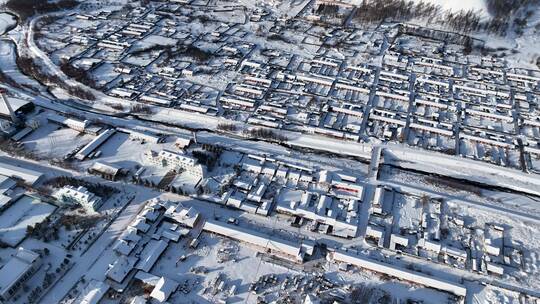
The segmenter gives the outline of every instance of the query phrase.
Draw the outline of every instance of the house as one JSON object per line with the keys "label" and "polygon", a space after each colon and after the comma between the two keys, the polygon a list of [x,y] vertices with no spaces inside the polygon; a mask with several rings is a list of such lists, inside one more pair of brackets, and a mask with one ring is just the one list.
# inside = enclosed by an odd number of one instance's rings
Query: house
{"label": "house", "polygon": [[192,143],[192,139],[190,138],[178,137],[175,142],[176,147],[180,149],[183,149],[187,147]]}
{"label": "house", "polygon": [[125,255],[129,255],[135,247],[142,237],[137,234],[137,229],[133,227],[128,226],[115,243],[113,248],[117,253]]}
{"label": "house", "polygon": [[109,180],[113,180],[114,181],[119,176],[122,171],[121,167],[115,165],[102,162],[94,162],[93,164],[88,170],[89,173],[99,175],[104,178]]}
{"label": "house", "polygon": [[131,129],[118,129],[118,131],[128,133],[131,140],[137,140],[142,142],[146,142],[156,144],[163,142],[165,139],[165,137],[159,134],[156,134],[152,132],[148,131],[143,131]]}
{"label": "house", "polygon": [[376,242],[378,247],[382,247],[383,246],[384,238],[383,236],[385,232],[384,228],[379,226],[371,225],[371,224],[367,226],[366,233],[365,235],[366,239],[372,239]]}
{"label": "house", "polygon": [[438,254],[439,253],[440,253],[442,246],[439,242],[425,238],[420,238],[418,242],[417,246],[426,250],[431,251]]}
{"label": "house", "polygon": [[198,211],[192,207],[186,208],[182,204],[178,204],[175,208],[174,206],[169,207],[165,213],[165,216],[170,218],[175,221],[188,227],[194,227],[198,222],[201,217]]}
{"label": "house", "polygon": [[140,255],[140,259],[135,268],[142,270],[146,272],[150,271],[150,270],[168,246],[168,242],[161,240],[157,240],[151,239],[145,246],[143,250]]}
{"label": "house", "polygon": [[15,254],[0,270],[0,301],[7,301],[18,291],[22,289],[22,285],[25,281],[29,280],[41,264],[41,256],[37,253],[20,247]]}
{"label": "house", "polygon": [[140,216],[137,216],[136,219],[131,222],[129,226],[135,229],[144,233],[145,233],[149,230],[151,226],[147,223],[145,218]]}
{"label": "house", "polygon": [[160,302],[165,302],[170,296],[173,292],[175,292],[179,285],[179,283],[174,280],[171,279],[166,277],[161,277],[158,282],[157,284],[152,291],[150,295],[151,298],[155,299]]}
{"label": "house", "polygon": [[106,277],[118,283],[122,283],[131,270],[133,269],[139,258],[133,256],[129,257],[122,255],[117,258],[115,262],[111,265],[109,267],[106,273]]}
{"label": "house", "polygon": [[501,276],[504,274],[504,267],[501,266],[491,262],[487,262],[486,260],[486,269],[489,273]]}
{"label": "house", "polygon": [[157,238],[166,239],[170,241],[177,242],[181,239],[180,238],[189,235],[190,229],[183,227],[179,224],[166,221],[163,221],[156,233],[154,233],[153,238]]}
{"label": "house", "polygon": [[394,250],[401,248],[399,247],[405,248],[407,247],[409,243],[409,239],[403,236],[396,234],[391,234],[390,238],[390,242],[389,249]]}
{"label": "house", "polygon": [[101,206],[103,202],[101,198],[97,196],[93,193],[88,191],[85,187],[81,186],[76,188],[72,186],[64,186],[64,187],[56,191],[53,195],[57,200],[63,203],[68,204],[78,204],[82,206],[86,209],[90,211],[95,211]]}
{"label": "house", "polygon": [[263,170],[263,165],[265,161],[264,159],[261,159],[253,157],[249,157],[244,160],[242,164],[242,168],[243,170],[258,174]]}
{"label": "house", "polygon": [[83,290],[73,302],[74,303],[94,304],[98,304],[108,291],[110,287],[109,285],[103,282],[95,280],[91,280],[85,287]]}

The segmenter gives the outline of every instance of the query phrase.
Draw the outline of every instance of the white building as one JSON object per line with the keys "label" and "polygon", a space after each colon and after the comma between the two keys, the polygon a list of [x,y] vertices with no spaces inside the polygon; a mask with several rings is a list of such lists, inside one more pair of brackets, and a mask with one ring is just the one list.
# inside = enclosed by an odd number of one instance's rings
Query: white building
{"label": "white building", "polygon": [[201,217],[199,212],[195,208],[191,207],[188,208],[183,206],[181,203],[176,206],[171,206],[165,211],[165,216],[171,218],[177,222],[189,227],[193,228],[197,224]]}
{"label": "white building", "polygon": [[168,167],[173,170],[178,171],[183,170],[191,174],[203,178],[205,171],[205,167],[197,162],[195,158],[168,150],[163,150],[158,153],[151,151],[147,152],[147,157],[149,161],[156,165],[164,167]]}
{"label": "white building", "polygon": [[233,225],[217,221],[207,219],[204,224],[203,229],[208,232],[220,235],[252,245],[257,251],[285,257],[289,258],[295,261],[303,261],[305,255],[311,255],[313,247],[304,241],[304,243],[297,243],[292,241],[280,239],[274,236],[267,235],[254,230],[250,230]]}
{"label": "white building", "polygon": [[96,211],[101,205],[103,203],[101,198],[90,192],[84,187],[80,186],[76,188],[72,186],[66,186],[56,191],[53,195],[56,199],[63,203],[72,204],[78,204],[82,206],[87,210]]}
{"label": "white building", "polygon": [[0,302],[6,301],[22,288],[22,284],[32,276],[41,264],[41,258],[39,254],[21,247],[17,251],[15,255],[0,269]]}
{"label": "white building", "polygon": [[332,234],[338,236],[346,238],[351,238],[356,236],[358,227],[358,201],[349,199],[345,199],[341,200],[331,196],[323,195],[318,196],[314,193],[285,189],[279,195],[276,199],[276,212],[302,217],[309,220],[316,224],[332,226]]}
{"label": "white building", "polygon": [[85,120],[83,121],[58,115],[59,114],[49,114],[48,119],[48,120],[53,122],[56,123],[67,126],[67,127],[80,132],[84,132],[89,125],[90,125],[90,121],[89,120]]}
{"label": "white building", "polygon": [[110,137],[116,133],[116,130],[112,129],[107,129],[107,130],[103,132],[96,137],[89,143],[80,150],[74,157],[80,161],[83,161],[90,153],[96,149],[101,145],[107,141]]}

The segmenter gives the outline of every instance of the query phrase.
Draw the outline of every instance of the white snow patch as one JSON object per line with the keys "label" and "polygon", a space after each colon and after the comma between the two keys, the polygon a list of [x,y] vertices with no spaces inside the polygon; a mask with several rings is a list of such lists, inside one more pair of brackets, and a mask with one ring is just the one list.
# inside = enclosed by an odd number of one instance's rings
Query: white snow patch
{"label": "white snow patch", "polygon": [[478,12],[481,14],[488,14],[486,2],[485,0],[472,0],[466,1],[444,0],[412,0],[418,2],[422,1],[428,3],[430,3],[441,6],[443,9],[452,11],[457,12],[462,10],[467,11],[473,11]]}
{"label": "white snow patch", "polygon": [[[6,33],[11,27],[15,26],[17,22],[16,18],[12,15],[7,13],[0,13],[0,35],[2,35]],[[0,3],[1,5],[1,1]]]}
{"label": "white snow patch", "polygon": [[[440,6],[444,10],[455,12],[464,11],[475,11],[483,17],[490,16],[487,9],[486,0],[470,0],[466,1],[446,0],[411,0],[414,2],[423,2],[433,4]],[[356,5],[361,4],[363,0],[353,0],[350,2]]]}

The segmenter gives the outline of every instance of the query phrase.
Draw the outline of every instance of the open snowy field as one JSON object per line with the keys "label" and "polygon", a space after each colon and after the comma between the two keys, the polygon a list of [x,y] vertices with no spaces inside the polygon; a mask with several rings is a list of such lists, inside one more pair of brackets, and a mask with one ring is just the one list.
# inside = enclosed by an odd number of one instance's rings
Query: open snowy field
{"label": "open snowy field", "polygon": [[69,128],[62,127],[53,123],[46,123],[29,135],[22,141],[24,144],[26,149],[35,153],[39,156],[54,158],[62,158],[75,149],[88,143],[93,139],[93,136],[79,132]]}

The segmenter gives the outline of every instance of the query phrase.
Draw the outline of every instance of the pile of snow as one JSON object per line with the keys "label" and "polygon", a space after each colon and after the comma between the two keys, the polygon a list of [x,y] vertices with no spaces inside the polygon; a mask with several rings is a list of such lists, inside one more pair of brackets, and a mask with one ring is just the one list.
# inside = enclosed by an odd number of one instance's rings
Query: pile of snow
{"label": "pile of snow", "polygon": [[6,33],[7,31],[15,26],[17,22],[16,18],[12,15],[7,13],[0,13],[0,35],[2,35]]}

